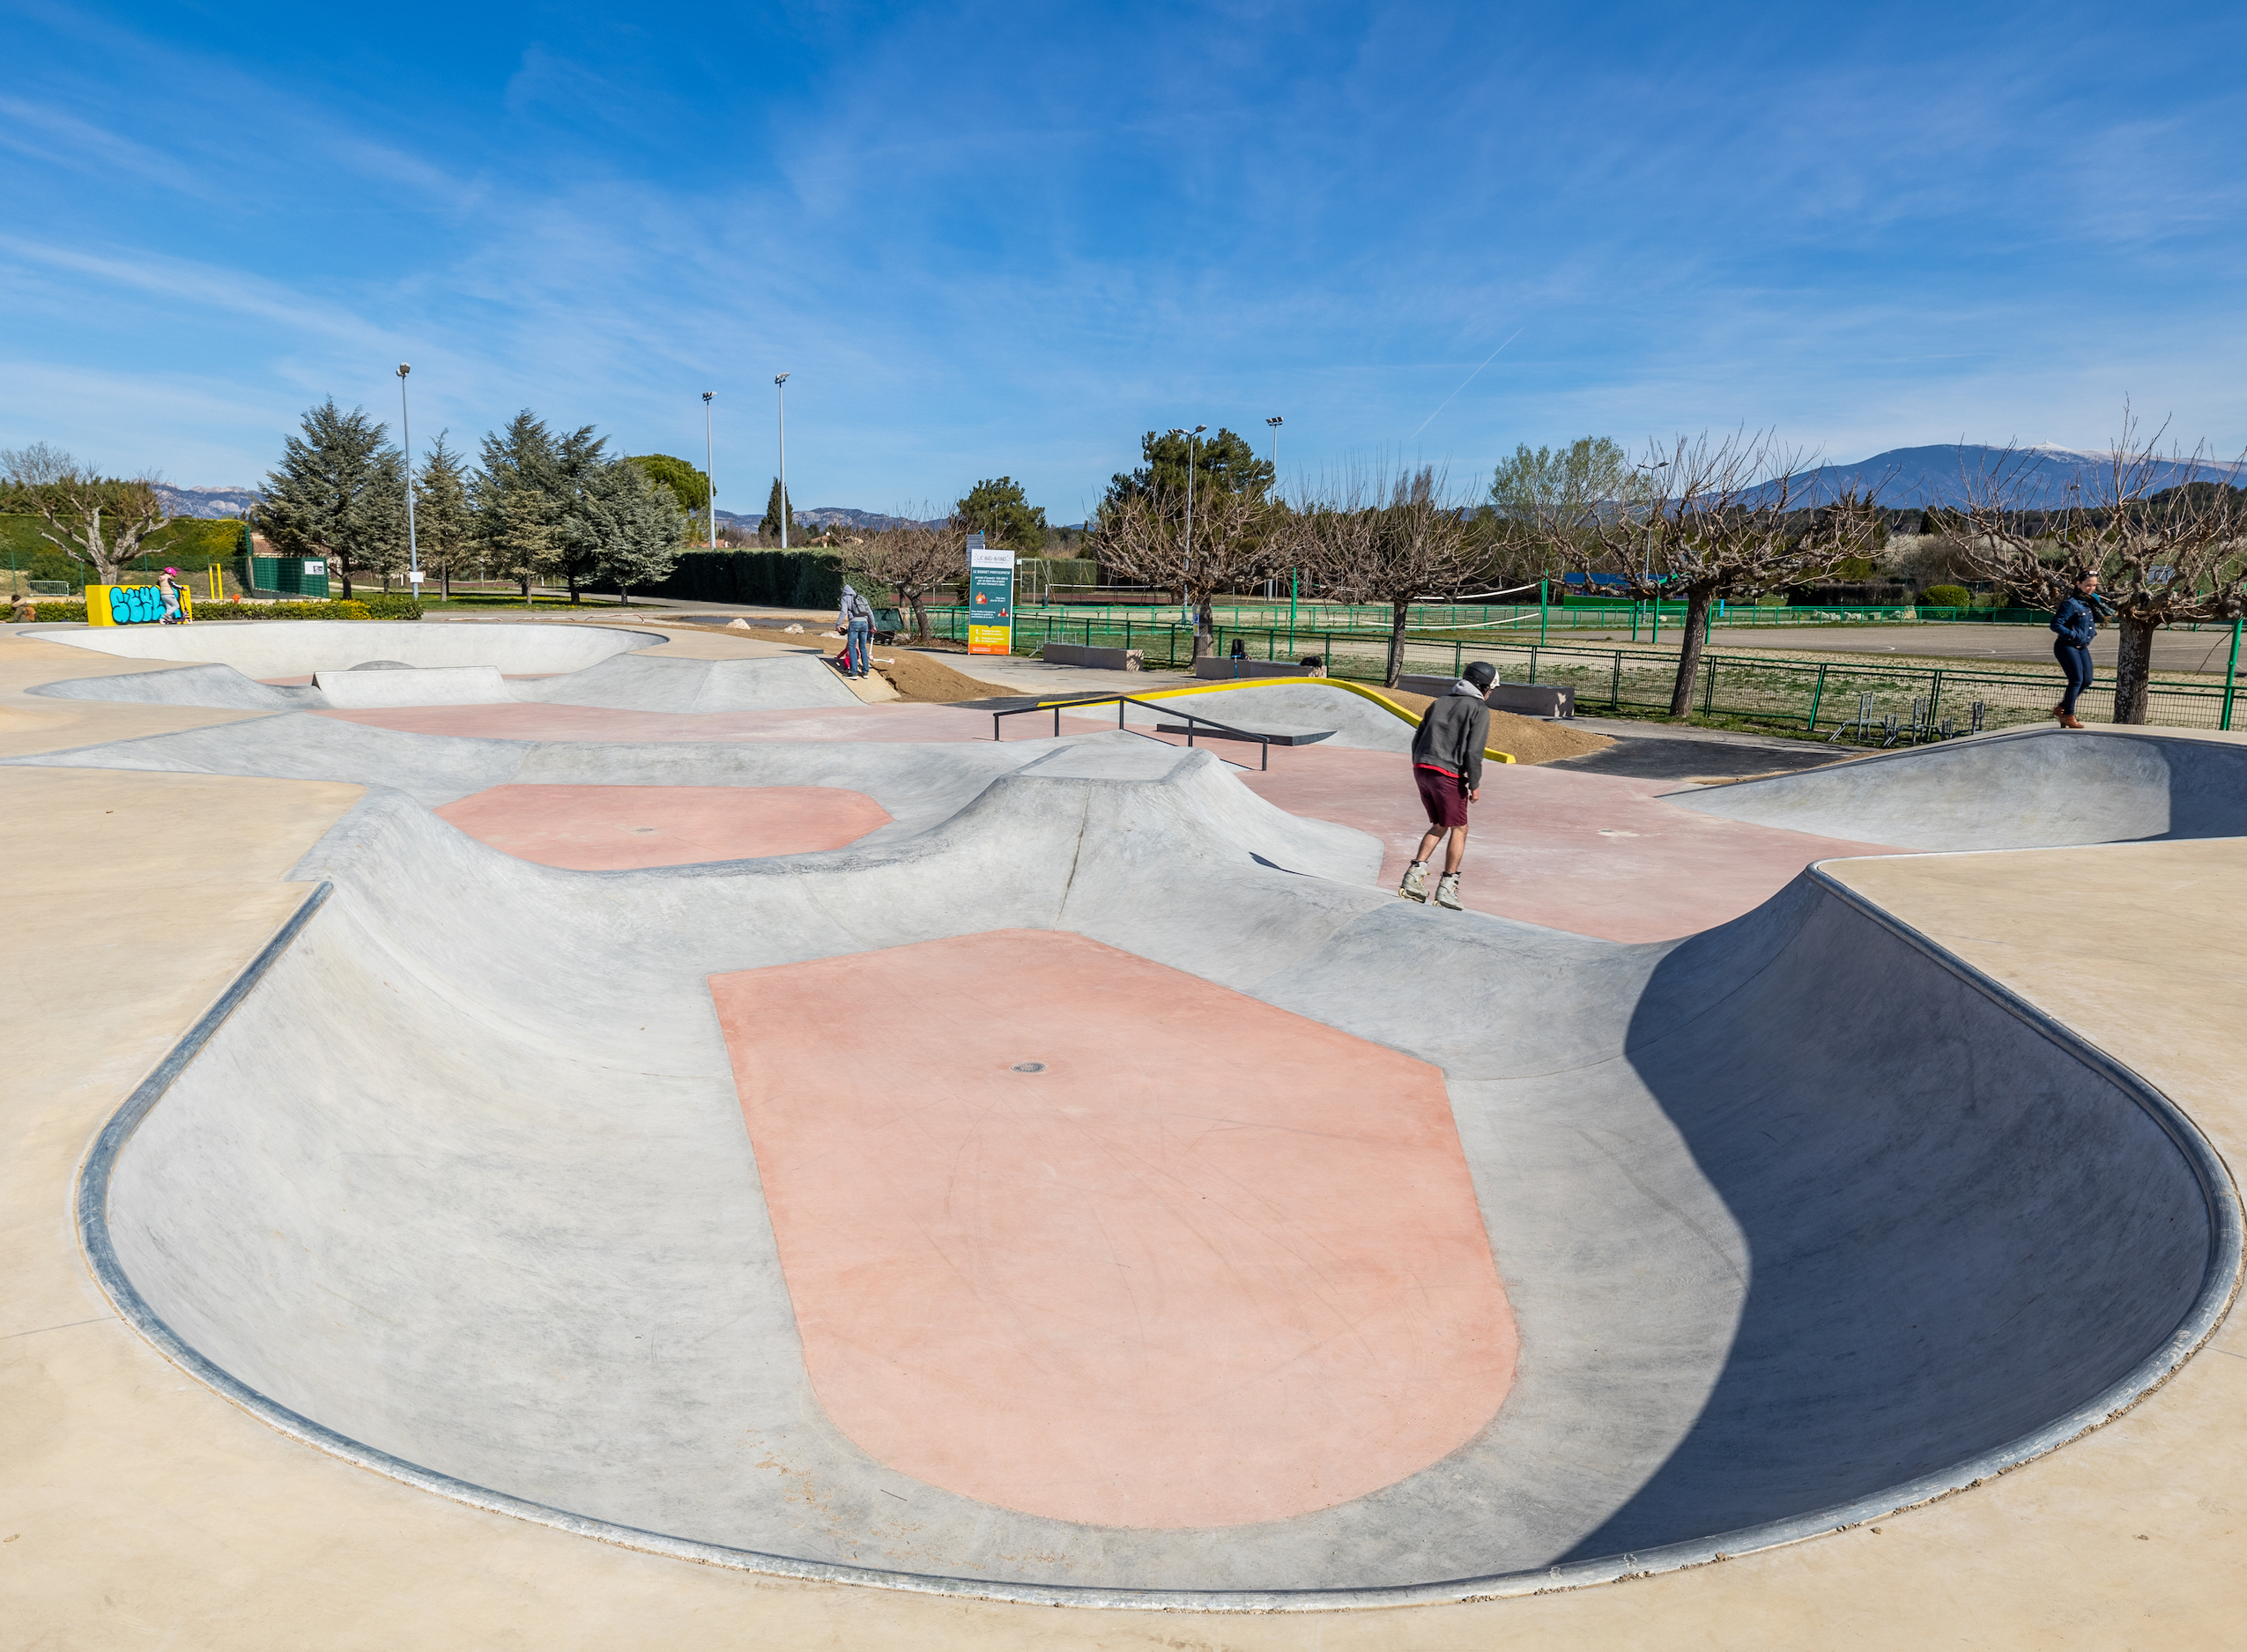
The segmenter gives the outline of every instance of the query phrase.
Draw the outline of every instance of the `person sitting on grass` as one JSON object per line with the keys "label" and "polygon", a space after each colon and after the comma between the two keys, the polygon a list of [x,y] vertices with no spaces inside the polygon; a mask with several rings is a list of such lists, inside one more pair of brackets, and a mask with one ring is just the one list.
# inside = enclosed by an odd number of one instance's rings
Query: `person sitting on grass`
{"label": "person sitting on grass", "polygon": [[1468,805],[1479,797],[1484,752],[1488,742],[1489,715],[1486,697],[1497,675],[1494,665],[1479,661],[1470,663],[1450,693],[1434,700],[1420,721],[1411,748],[1414,778],[1430,824],[1398,889],[1399,896],[1425,902],[1427,866],[1437,846],[1447,840],[1444,870],[1434,897],[1437,905],[1453,910],[1464,909],[1457,892],[1468,833]]}

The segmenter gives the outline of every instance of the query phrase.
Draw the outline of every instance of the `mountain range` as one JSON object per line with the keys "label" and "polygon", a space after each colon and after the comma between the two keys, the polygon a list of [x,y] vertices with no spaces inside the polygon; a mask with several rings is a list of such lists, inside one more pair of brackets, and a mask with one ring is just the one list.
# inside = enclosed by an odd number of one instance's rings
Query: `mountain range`
{"label": "mountain range", "polygon": [[[248,487],[182,487],[159,482],[153,485],[170,513],[176,516],[210,519],[237,518],[263,500],[260,490]],[[863,530],[875,531],[902,525],[907,519],[848,507],[816,507],[795,511],[796,522],[817,530],[838,522]],[[720,524],[753,532],[761,518],[720,510],[716,514]]]}
{"label": "mountain range", "polygon": [[[1984,445],[1950,444],[1894,448],[1854,463],[1821,465],[1791,477],[1790,491],[1807,502],[1829,500],[1844,488],[1872,493],[1878,503],[1891,508],[1956,507],[1964,503],[1966,480],[2002,468],[2006,475],[2017,475],[2039,502],[2058,503],[2072,483],[2080,483],[2086,493],[2096,498],[2099,475],[2111,463],[2111,455],[2043,446],[2010,450]],[[2239,480],[2229,465],[2179,460],[2156,465],[2153,492],[2190,480]],[[1750,493],[1751,500],[1766,495],[1768,485]]]}

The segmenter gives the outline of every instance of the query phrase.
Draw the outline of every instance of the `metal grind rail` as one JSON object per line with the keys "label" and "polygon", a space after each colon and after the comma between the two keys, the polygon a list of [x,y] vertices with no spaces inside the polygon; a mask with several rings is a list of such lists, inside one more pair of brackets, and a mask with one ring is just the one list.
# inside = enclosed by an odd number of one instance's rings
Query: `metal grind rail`
{"label": "metal grind rail", "polygon": [[[1193,724],[1205,724],[1233,737],[1257,741],[1260,747],[1260,770],[1268,771],[1269,751],[1272,736],[1239,729],[1167,704],[1161,705],[1130,695],[1111,694],[992,711],[995,743],[1001,739],[1000,719],[1006,717],[1050,710],[1054,719],[1054,736],[1059,737],[1062,712],[1114,703],[1117,709],[1117,730],[1138,734],[1126,727],[1124,707],[1138,706],[1161,717],[1168,715],[1183,718],[1188,724],[1186,744],[1192,750],[1195,736]],[[1143,735],[1149,739],[1159,739],[1155,735]]]}

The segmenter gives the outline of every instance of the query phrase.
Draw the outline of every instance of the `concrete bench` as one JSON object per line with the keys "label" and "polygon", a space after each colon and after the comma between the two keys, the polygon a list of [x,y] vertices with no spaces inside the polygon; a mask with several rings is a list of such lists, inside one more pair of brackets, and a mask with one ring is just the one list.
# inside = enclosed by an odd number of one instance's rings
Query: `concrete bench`
{"label": "concrete bench", "polygon": [[[1494,684],[1485,698],[1489,707],[1528,716],[1566,719],[1574,717],[1573,687],[1555,685],[1500,683]],[[1398,687],[1405,692],[1434,697],[1448,694],[1458,679],[1446,676],[1406,674],[1400,677]]]}
{"label": "concrete bench", "polygon": [[1139,670],[1145,669],[1143,650],[1120,648],[1095,647],[1048,641],[1042,647],[1041,658],[1047,663],[1111,670]]}
{"label": "concrete bench", "polygon": [[1221,680],[1258,678],[1301,678],[1310,675],[1310,669],[1293,662],[1247,660],[1212,656],[1196,662],[1192,673],[1197,678]]}

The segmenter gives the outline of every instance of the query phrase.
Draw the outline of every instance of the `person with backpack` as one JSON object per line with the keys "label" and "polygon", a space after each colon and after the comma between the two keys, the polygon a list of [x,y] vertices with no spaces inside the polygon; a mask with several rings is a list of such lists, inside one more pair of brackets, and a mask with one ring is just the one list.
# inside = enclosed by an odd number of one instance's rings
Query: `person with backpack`
{"label": "person with backpack", "polygon": [[2080,730],[2083,726],[2074,715],[2079,696],[2090,688],[2095,672],[2089,650],[2102,610],[2112,611],[2098,595],[2099,575],[2095,569],[2080,574],[2072,591],[2056,611],[2049,627],[2057,634],[2053,651],[2065,679],[2065,692],[2051,713],[2063,728]]}
{"label": "person with backpack", "polygon": [[1399,896],[1426,903],[1428,898],[1426,885],[1427,866],[1438,844],[1448,839],[1444,868],[1435,895],[1435,905],[1456,911],[1464,909],[1457,892],[1468,833],[1467,805],[1479,799],[1484,753],[1488,742],[1489,714],[1486,698],[1496,676],[1495,668],[1485,662],[1472,663],[1450,693],[1433,701],[1420,721],[1411,748],[1414,778],[1430,824],[1398,888]]}
{"label": "person with backpack", "polygon": [[864,678],[870,670],[869,652],[874,612],[865,596],[847,582],[842,588],[837,629],[846,636],[844,675],[854,678]]}

